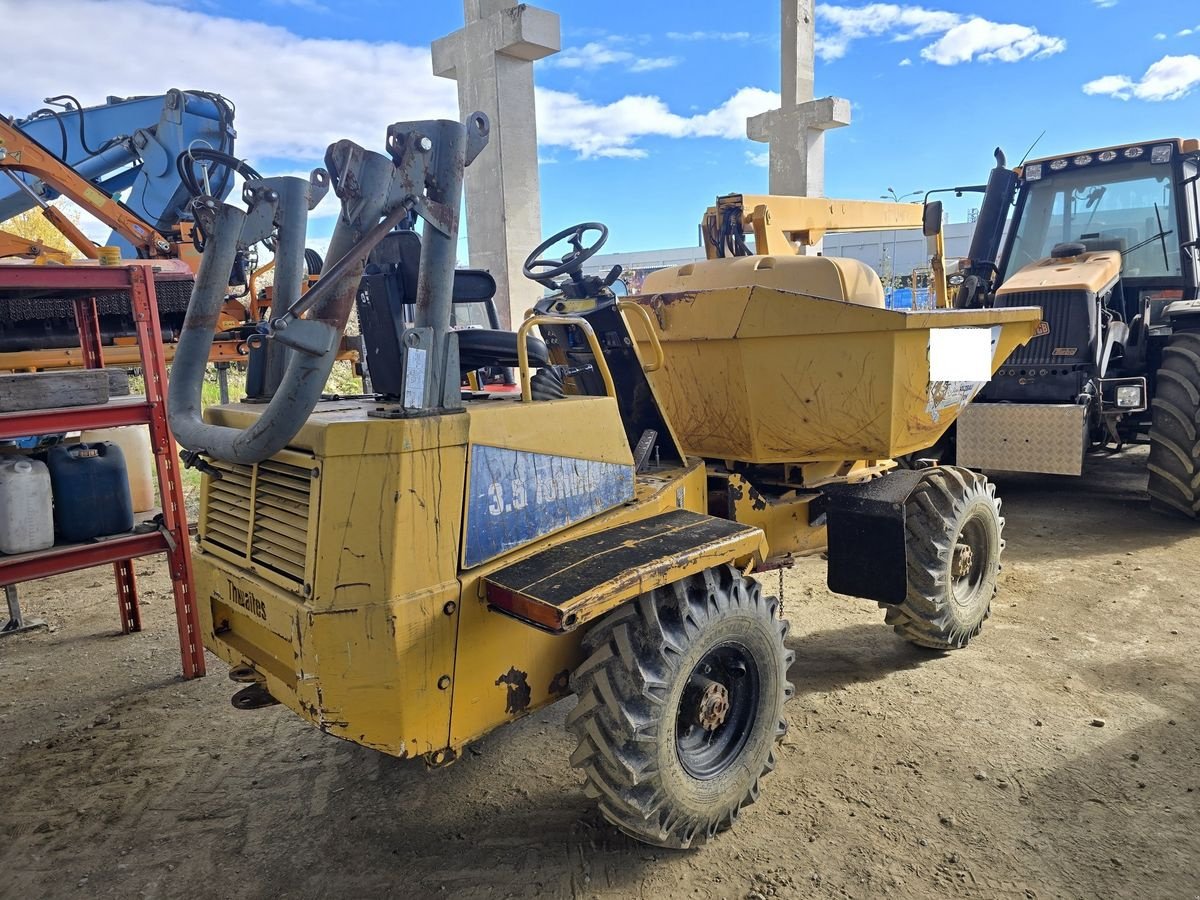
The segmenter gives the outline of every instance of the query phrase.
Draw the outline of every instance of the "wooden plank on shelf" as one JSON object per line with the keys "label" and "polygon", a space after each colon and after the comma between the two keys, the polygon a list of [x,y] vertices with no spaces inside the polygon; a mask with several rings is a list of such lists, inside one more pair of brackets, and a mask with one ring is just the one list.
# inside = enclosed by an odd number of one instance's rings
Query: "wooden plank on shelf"
{"label": "wooden plank on shelf", "polygon": [[108,402],[110,394],[110,379],[106,371],[82,370],[59,372],[0,374],[0,413],[18,412],[94,405]]}

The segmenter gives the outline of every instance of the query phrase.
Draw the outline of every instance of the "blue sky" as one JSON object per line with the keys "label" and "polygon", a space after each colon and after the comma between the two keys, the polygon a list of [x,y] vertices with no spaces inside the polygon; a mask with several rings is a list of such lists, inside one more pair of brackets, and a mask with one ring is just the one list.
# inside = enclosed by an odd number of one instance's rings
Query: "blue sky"
{"label": "blue sky", "polygon": [[[984,180],[997,144],[1016,162],[1044,129],[1037,155],[1150,138],[1200,133],[1200,5],[1164,0],[984,0],[881,4],[845,0],[818,6],[817,94],[850,98],[855,122],[827,138],[826,194],[875,199],[889,187],[903,193]],[[217,89],[237,102],[240,148],[263,173],[299,172],[319,164],[322,146],[340,136],[381,145],[386,122],[456,113],[453,83],[430,75],[428,43],[462,26],[459,0],[352,0],[56,0],[55,26],[23,45],[6,48],[8,67],[22,75],[0,84],[0,113],[24,115],[51,94],[74,93],[90,104],[110,94],[156,93],[171,87]],[[535,66],[539,92],[543,226],[547,234],[576,221],[599,219],[610,225],[612,251],[692,245],[701,212],[719,192],[766,192],[763,146],[744,140],[744,115],[771,107],[778,87],[779,0],[541,1],[538,5],[561,14],[563,52]],[[0,0],[0,21],[19,21],[28,0]],[[328,210],[312,224],[315,232],[326,234],[332,222]],[[962,219],[969,203],[951,206],[952,219]]]}

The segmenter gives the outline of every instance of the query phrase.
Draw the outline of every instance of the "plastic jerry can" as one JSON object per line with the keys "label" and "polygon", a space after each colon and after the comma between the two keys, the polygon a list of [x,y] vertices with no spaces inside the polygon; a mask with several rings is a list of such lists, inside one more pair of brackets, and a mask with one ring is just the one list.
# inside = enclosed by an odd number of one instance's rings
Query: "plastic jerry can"
{"label": "plastic jerry can", "polygon": [[20,456],[0,456],[0,553],[9,554],[25,553],[50,548],[54,543],[54,530],[52,508],[51,479],[46,465],[39,461]]}
{"label": "plastic jerry can", "polygon": [[61,540],[70,543],[84,542],[100,536],[130,531],[133,526],[132,502],[124,458],[120,447],[110,441],[56,446],[48,450],[47,457],[54,499],[54,524]]}
{"label": "plastic jerry can", "polygon": [[159,501],[153,477],[154,461],[149,430],[146,426],[129,426],[123,427],[85,431],[81,433],[80,440],[85,443],[110,441],[120,448],[124,456],[134,512],[138,513],[157,508]]}

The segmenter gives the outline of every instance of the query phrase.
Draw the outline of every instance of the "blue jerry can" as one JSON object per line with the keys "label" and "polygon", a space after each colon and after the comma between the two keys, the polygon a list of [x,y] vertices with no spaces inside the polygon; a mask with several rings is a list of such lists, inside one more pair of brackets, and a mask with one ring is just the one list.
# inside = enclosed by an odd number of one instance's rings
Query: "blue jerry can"
{"label": "blue jerry can", "polygon": [[111,441],[54,446],[47,453],[53,495],[55,528],[62,542],[71,543],[88,541],[97,537],[130,531],[133,526],[133,509],[125,461],[121,449]]}

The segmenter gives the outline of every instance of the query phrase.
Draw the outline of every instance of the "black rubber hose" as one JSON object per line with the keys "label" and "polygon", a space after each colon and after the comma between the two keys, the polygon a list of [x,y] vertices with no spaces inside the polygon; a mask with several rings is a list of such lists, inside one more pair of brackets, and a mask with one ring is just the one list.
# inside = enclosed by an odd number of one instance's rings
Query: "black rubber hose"
{"label": "black rubber hose", "polygon": [[321,274],[324,264],[322,257],[318,252],[310,248],[306,248],[304,252],[307,274],[310,276],[318,276]]}
{"label": "black rubber hose", "polygon": [[98,149],[92,149],[88,144],[86,138],[84,111],[82,105],[78,99],[71,95],[60,95],[55,97],[48,98],[46,102],[68,101],[74,104],[74,112],[78,113],[79,121],[79,139],[84,152],[90,157],[94,157],[102,153],[121,139],[113,137]]}
{"label": "black rubber hose", "polygon": [[176,167],[181,181],[191,196],[196,197],[206,194],[193,168],[195,162],[210,161],[224,167],[226,176],[235,171],[248,181],[261,180],[262,176],[246,162],[224,152],[205,148],[197,148],[181,152],[176,159]]}

